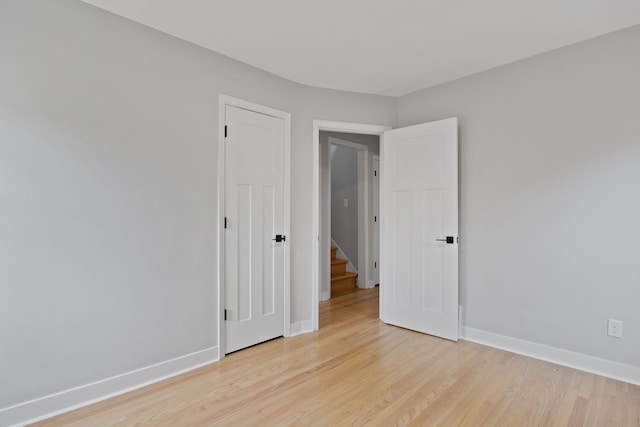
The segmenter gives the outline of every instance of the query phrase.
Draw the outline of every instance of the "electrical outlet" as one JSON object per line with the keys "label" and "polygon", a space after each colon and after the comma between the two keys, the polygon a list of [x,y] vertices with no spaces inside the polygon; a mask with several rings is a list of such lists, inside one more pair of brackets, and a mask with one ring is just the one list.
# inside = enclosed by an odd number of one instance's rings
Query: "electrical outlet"
{"label": "electrical outlet", "polygon": [[619,320],[612,319],[608,319],[608,335],[613,337],[622,338],[623,334],[623,322]]}

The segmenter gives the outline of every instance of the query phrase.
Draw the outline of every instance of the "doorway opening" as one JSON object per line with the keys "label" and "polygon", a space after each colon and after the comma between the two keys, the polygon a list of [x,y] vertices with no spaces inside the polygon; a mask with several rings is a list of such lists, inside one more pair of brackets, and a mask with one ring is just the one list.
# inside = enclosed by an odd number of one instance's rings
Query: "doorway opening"
{"label": "doorway opening", "polygon": [[[371,288],[379,283],[373,278],[378,267],[378,257],[373,248],[373,240],[374,228],[379,225],[378,218],[373,216],[374,200],[379,198],[373,192],[374,187],[373,182],[378,174],[373,167],[373,156],[379,154],[379,136],[375,135],[352,134],[320,131],[320,218],[320,240],[332,249],[320,252],[320,301],[359,289]],[[332,258],[327,262],[329,254]]]}
{"label": "doorway opening", "polygon": [[[377,271],[380,266],[378,238],[375,229],[380,223],[378,208],[373,205],[380,201],[379,193],[374,196],[375,179],[379,177],[381,135],[391,127],[338,122],[314,121],[314,218],[313,279],[312,302],[314,331],[319,328],[319,302],[331,298],[331,271],[345,269],[344,276],[349,280],[348,273],[357,274],[356,282],[359,289],[374,288],[379,282]],[[339,256],[347,262],[332,261],[332,246]]]}

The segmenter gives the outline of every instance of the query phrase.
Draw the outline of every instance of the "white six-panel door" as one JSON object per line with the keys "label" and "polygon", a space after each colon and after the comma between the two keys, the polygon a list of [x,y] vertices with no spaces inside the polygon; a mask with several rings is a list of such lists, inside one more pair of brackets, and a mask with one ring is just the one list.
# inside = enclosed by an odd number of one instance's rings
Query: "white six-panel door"
{"label": "white six-panel door", "polygon": [[383,170],[381,176],[383,189],[382,220],[382,241],[381,290],[383,294],[381,310],[381,319],[387,323],[452,340],[458,340],[458,153],[457,118],[397,129],[385,132],[382,147]]}
{"label": "white six-panel door", "polygon": [[284,335],[284,246],[287,241],[277,242],[272,239],[284,233],[284,123],[282,119],[227,105],[225,110],[227,131],[225,142],[225,227],[224,234],[225,262],[224,275],[226,319],[225,324],[225,354],[243,348]]}

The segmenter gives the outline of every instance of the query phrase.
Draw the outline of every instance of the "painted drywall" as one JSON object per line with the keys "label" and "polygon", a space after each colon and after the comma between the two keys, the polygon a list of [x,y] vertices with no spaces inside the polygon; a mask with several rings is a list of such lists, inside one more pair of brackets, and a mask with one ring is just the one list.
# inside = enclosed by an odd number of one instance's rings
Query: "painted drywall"
{"label": "painted drywall", "polygon": [[358,154],[355,149],[348,147],[332,144],[330,148],[331,178],[331,237],[341,249],[357,270],[358,266]]}
{"label": "painted drywall", "polygon": [[[398,123],[403,126],[455,116],[460,120],[461,219],[460,244],[461,301],[465,326],[640,367],[640,244],[640,57],[640,25],[630,29],[587,41],[453,82],[398,98]],[[624,320],[624,338],[607,337],[607,318]]]}
{"label": "painted drywall", "polygon": [[216,253],[218,96],[222,93],[292,113],[291,214],[291,322],[311,321],[311,247],[312,125],[314,119],[390,124],[395,120],[396,99],[312,88],[295,84],[75,0],[5,0],[0,5],[0,240],[0,409],[212,347],[217,344]]}

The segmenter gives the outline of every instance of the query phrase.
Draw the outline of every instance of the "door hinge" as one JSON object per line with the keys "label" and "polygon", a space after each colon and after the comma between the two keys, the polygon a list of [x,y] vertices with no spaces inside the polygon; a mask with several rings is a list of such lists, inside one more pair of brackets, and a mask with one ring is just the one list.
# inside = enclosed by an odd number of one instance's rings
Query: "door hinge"
{"label": "door hinge", "polygon": [[374,170],[374,176],[377,176],[377,170]]}
{"label": "door hinge", "polygon": [[377,262],[374,262],[374,268],[377,268]]}
{"label": "door hinge", "polygon": [[227,125],[225,125],[224,130],[224,137],[227,138]]}
{"label": "door hinge", "polygon": [[228,318],[228,310],[226,309],[224,309],[224,320],[226,321]]}
{"label": "door hinge", "polygon": [[225,217],[224,220],[224,228],[227,229],[227,217]]}
{"label": "door hinge", "polygon": [[377,222],[377,216],[374,216],[374,222]]}

